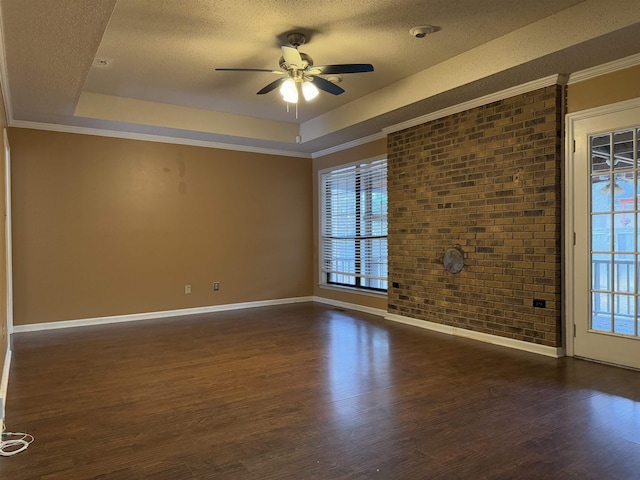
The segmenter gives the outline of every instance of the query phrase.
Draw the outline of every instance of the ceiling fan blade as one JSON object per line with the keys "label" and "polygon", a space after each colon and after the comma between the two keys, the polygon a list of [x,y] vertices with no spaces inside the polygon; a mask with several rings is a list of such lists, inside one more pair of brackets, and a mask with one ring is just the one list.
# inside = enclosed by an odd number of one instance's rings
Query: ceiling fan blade
{"label": "ceiling fan blade", "polygon": [[271,73],[282,74],[283,72],[281,71],[265,69],[240,68],[217,68],[214,70],[219,71],[242,71],[263,72],[267,72]]}
{"label": "ceiling fan blade", "polygon": [[333,65],[313,66],[313,70],[314,69],[320,70],[320,74],[340,74],[359,73],[370,72],[374,71],[373,65],[369,64],[339,64],[337,65]]}
{"label": "ceiling fan blade", "polygon": [[309,78],[318,89],[325,91],[334,95],[340,95],[346,91],[340,87],[332,82],[320,77],[313,76]]}
{"label": "ceiling fan blade", "polygon": [[297,49],[293,47],[287,46],[283,46],[281,47],[284,59],[287,65],[292,66],[302,69],[303,67],[303,61],[301,56]]}
{"label": "ceiling fan blade", "polygon": [[263,88],[259,91],[256,93],[259,95],[265,94],[270,92],[279,87],[288,77],[284,76],[270,83]]}

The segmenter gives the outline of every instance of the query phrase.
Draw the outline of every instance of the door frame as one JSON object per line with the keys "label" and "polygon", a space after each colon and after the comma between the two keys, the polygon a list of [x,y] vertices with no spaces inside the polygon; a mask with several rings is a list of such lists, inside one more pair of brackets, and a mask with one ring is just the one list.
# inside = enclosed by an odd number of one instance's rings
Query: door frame
{"label": "door frame", "polygon": [[565,351],[567,356],[574,356],[575,322],[575,309],[574,280],[573,276],[575,265],[575,203],[574,195],[575,187],[574,182],[575,166],[575,145],[576,139],[575,135],[576,123],[583,120],[619,113],[632,109],[640,108],[640,98],[636,98],[565,115],[565,122],[566,133],[563,184],[563,202],[564,224],[563,232],[565,240],[564,245],[563,298],[565,342]]}

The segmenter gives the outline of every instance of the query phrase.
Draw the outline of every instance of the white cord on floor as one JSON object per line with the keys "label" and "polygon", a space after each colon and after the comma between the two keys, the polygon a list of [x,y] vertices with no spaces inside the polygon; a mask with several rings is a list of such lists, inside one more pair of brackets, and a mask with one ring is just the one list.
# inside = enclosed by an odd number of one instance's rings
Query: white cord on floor
{"label": "white cord on floor", "polygon": [[0,456],[12,456],[22,452],[27,449],[34,440],[33,436],[27,433],[17,432],[3,432],[0,441]]}

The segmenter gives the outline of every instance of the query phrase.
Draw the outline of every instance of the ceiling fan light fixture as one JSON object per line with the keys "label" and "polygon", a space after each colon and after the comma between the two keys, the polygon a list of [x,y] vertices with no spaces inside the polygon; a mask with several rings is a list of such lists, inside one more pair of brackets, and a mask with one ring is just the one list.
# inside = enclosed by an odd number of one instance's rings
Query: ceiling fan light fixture
{"label": "ceiling fan light fixture", "polygon": [[313,100],[315,98],[319,95],[319,90],[312,82],[307,80],[302,83],[302,92],[305,99],[307,101]]}
{"label": "ceiling fan light fixture", "polygon": [[282,96],[284,101],[288,103],[297,103],[299,96],[297,86],[295,80],[291,78],[287,78],[289,79],[285,80],[279,90]]}

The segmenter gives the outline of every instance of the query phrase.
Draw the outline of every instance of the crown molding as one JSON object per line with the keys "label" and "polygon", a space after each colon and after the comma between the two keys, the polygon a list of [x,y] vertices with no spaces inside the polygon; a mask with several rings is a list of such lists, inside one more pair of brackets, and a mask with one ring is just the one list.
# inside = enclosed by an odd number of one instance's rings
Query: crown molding
{"label": "crown molding", "polygon": [[285,156],[300,158],[311,158],[311,154],[298,152],[222,143],[156,135],[117,131],[84,127],[63,125],[24,121],[11,121],[10,127],[50,131],[117,138],[182,145],[247,152],[270,155]]}
{"label": "crown molding", "polygon": [[621,70],[639,65],[640,65],[640,54],[636,54],[631,56],[577,72],[571,74],[569,78],[568,85],[577,83]]}
{"label": "crown molding", "polygon": [[339,145],[332,147],[316,152],[312,153],[311,157],[314,159],[318,158],[341,151],[356,147],[374,141],[386,138],[386,133],[382,132],[378,132],[378,133],[365,137],[358,139]]}
{"label": "crown molding", "polygon": [[386,135],[390,134],[448,116],[515,96],[527,93],[542,88],[554,85],[566,85],[567,75],[557,74],[530,82],[465,102],[434,112],[391,126],[381,129]]}
{"label": "crown molding", "polygon": [[[109,137],[175,144],[263,154],[315,159],[382,139],[395,132],[464,111],[552,85],[570,85],[628,68],[640,65],[640,54],[638,54],[574,73],[568,76],[560,74],[547,77],[481,97],[387,127],[380,132],[309,154],[300,152],[254,147],[173,137],[98,129],[83,127],[13,120],[11,106],[7,100],[10,96],[8,81],[2,24],[0,22],[0,79],[5,80],[0,82],[9,127],[24,128]],[[3,14],[0,9],[0,19]]]}
{"label": "crown molding", "polygon": [[336,146],[313,153],[311,158],[315,159],[384,138],[389,134],[434,120],[477,107],[518,95],[526,93],[542,88],[553,85],[567,85],[567,75],[557,74],[504,90],[459,104],[434,112],[388,127],[383,128],[381,132]]}

